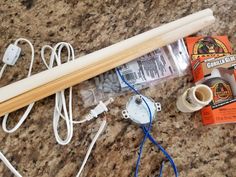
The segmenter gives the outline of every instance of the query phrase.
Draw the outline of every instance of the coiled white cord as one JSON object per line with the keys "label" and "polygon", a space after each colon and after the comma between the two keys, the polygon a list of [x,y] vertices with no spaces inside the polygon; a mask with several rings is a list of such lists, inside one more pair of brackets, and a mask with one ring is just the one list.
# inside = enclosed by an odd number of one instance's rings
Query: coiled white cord
{"label": "coiled white cord", "polygon": [[[114,102],[112,98],[105,102],[106,103],[101,102],[92,110],[90,112],[85,118],[79,121],[73,121],[72,104],[72,87],[70,87],[69,90],[68,109],[67,106],[65,94],[65,90],[60,91],[55,94],[55,104],[53,116],[53,126],[54,134],[56,139],[59,144],[64,145],[68,144],[71,140],[73,136],[73,124],[78,124],[83,123],[92,119],[96,117],[100,114],[108,110],[106,106],[112,102]],[[75,59],[74,49],[69,43],[63,42],[55,44],[55,48],[48,45],[43,46],[41,50],[41,57],[46,67],[49,69],[62,64],[62,58],[61,54],[64,47],[67,51],[67,62]],[[25,120],[29,114],[34,104],[35,103],[31,103],[27,108],[25,112],[18,122],[15,127],[9,130],[6,125],[8,118],[8,114],[5,115],[3,121],[2,126],[4,131],[8,133],[12,133],[18,129],[22,124]],[[79,177],[87,161],[93,147],[98,138],[104,129],[106,124],[106,120],[103,121],[97,133],[93,139],[91,143],[84,159],[81,167],[77,175]],[[61,138],[58,131],[59,127],[60,118],[63,118],[66,122],[67,130],[66,139]],[[34,59],[34,50],[33,46],[29,40],[23,38],[19,38],[21,39],[17,39],[14,45],[17,45],[19,41],[25,41],[31,46],[32,53],[29,71],[27,77],[31,75]],[[2,160],[13,173],[18,177],[19,173],[17,172],[6,158],[2,154]],[[48,49],[52,52],[51,53],[49,61],[48,65],[45,58],[45,50]],[[4,64],[0,72],[0,79],[7,65],[8,64]],[[15,54],[15,56],[19,57],[19,55]],[[13,65],[15,64],[10,64]]]}
{"label": "coiled white cord", "polygon": [[[59,144],[64,145],[68,144],[71,140],[73,135],[73,125],[72,104],[72,87],[70,87],[69,90],[69,112],[68,112],[66,103],[65,94],[64,95],[65,90],[56,93],[55,98],[55,104],[53,116],[53,126],[54,134],[56,139]],[[65,48],[67,49],[67,62],[75,59],[74,51],[73,47],[69,44],[64,42],[61,42],[57,44],[52,48],[51,46],[47,45],[43,46],[41,50],[41,57],[44,63],[48,69],[50,69],[54,67],[54,62],[57,66],[62,64],[61,55],[62,49]],[[59,126],[60,117],[62,117],[66,122],[67,130],[67,134],[65,139],[63,140],[60,136],[58,132]],[[47,48],[51,50],[51,52],[49,64],[48,65],[44,57],[45,53],[45,49]]]}
{"label": "coiled white cord", "polygon": [[[7,127],[7,123],[9,116],[9,114],[4,115],[4,117],[2,123],[2,127],[4,131],[8,133],[12,133],[16,131],[22,124],[26,119],[31,111],[33,107],[34,103],[31,103],[27,108],[22,117],[20,118],[18,122],[12,129],[8,129]],[[27,77],[31,76],[33,64],[34,62],[34,48],[32,44],[29,40],[22,38],[20,38],[15,41],[14,45],[17,46],[20,41],[24,41],[28,43],[31,49],[31,60],[29,70],[27,76]],[[22,177],[19,173],[6,158],[0,151],[0,158],[3,162],[15,176],[20,177]],[[1,79],[4,72],[8,64],[6,63],[5,62],[0,72],[0,79]],[[18,59],[17,57],[16,61]]]}
{"label": "coiled white cord", "polygon": [[[19,120],[17,124],[11,129],[8,129],[7,127],[7,123],[9,115],[10,114],[6,114],[3,119],[2,123],[2,127],[4,131],[8,133],[12,133],[16,131],[22,124],[26,119],[31,111],[34,105],[34,103],[31,103],[27,108],[23,115]],[[24,41],[28,43],[31,49],[31,60],[29,69],[27,77],[31,76],[33,64],[34,62],[34,48],[31,42],[28,40],[24,38],[20,38],[15,41],[14,45],[17,46],[20,41]],[[0,80],[7,66],[7,64],[5,63],[2,68],[0,74]]]}
{"label": "coiled white cord", "polygon": [[[68,111],[67,107],[65,95],[65,90],[56,93],[55,98],[55,104],[53,118],[53,126],[54,134],[56,139],[59,144],[64,145],[68,144],[71,140],[73,135],[73,124],[78,124],[83,123],[90,120],[91,118],[87,116],[85,119],[78,121],[73,121],[72,104],[72,87],[70,87],[69,90]],[[68,43],[64,42],[59,42],[61,43],[57,43],[54,47],[52,47],[48,45],[43,46],[41,50],[41,57],[46,67],[49,69],[53,68],[55,66],[53,65],[58,66],[62,64],[62,51],[64,47],[67,51],[67,61],[65,62],[68,62],[75,59],[75,56],[73,47]],[[60,118],[63,118],[66,122],[67,130],[67,134],[65,139],[63,140],[60,136],[58,131],[59,127]],[[45,50],[48,49],[52,52],[51,53],[49,63],[48,65],[45,58]]]}

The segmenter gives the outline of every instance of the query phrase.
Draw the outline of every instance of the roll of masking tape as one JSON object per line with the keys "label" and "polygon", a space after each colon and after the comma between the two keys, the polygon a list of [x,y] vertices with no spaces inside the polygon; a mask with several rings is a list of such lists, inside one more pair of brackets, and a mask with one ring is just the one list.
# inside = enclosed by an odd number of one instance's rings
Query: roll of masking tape
{"label": "roll of masking tape", "polygon": [[203,84],[200,84],[186,90],[182,95],[178,97],[177,102],[177,108],[182,112],[194,112],[199,110],[210,103],[211,102],[213,98],[213,94],[211,89],[207,86]]}

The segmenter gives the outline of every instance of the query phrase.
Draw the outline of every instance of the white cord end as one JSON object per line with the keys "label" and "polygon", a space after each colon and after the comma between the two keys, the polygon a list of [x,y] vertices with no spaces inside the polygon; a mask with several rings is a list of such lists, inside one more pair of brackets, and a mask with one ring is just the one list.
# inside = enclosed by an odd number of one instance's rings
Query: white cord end
{"label": "white cord end", "polygon": [[107,112],[108,110],[107,105],[108,105],[114,101],[113,97],[112,99],[111,97],[110,99],[104,102],[100,101],[98,105],[93,109],[90,111],[90,112],[86,117],[87,120],[91,120],[91,119],[95,118],[99,117],[97,116],[103,113],[103,112]]}

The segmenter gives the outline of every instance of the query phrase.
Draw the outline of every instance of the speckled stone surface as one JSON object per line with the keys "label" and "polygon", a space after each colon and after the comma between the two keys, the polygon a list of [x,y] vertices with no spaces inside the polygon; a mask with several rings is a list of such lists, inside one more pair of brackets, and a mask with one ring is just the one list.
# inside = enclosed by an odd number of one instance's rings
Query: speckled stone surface
{"label": "speckled stone surface", "polygon": [[[68,41],[75,47],[77,55],[83,55],[104,47],[186,15],[208,7],[212,8],[217,19],[215,25],[204,29],[200,34],[222,35],[226,33],[235,48],[236,42],[236,9],[235,0],[191,0],[187,1],[183,0],[144,0],[140,1],[134,0],[107,0],[101,1],[85,0],[81,1],[73,0],[49,0],[45,1],[35,0],[0,0],[0,57],[2,58],[6,46],[11,42],[20,37],[26,37],[33,42],[36,52],[36,60],[33,70],[34,74],[45,69],[39,59],[40,47],[46,44],[54,44],[60,41]],[[190,86],[192,79],[190,75],[181,78],[166,82],[142,91],[146,95],[162,103],[163,110],[159,115],[153,126],[152,134],[172,156],[178,167],[180,176],[185,177],[236,177],[236,124],[203,127],[201,123],[199,114],[183,114],[177,110],[175,104],[177,95]],[[52,116],[54,97],[52,96],[37,102],[30,116],[18,131],[12,134],[6,134],[0,128],[0,149],[24,177],[73,177],[77,174],[88,146],[95,134],[101,122],[99,119],[82,125],[75,125],[73,138],[70,144],[66,146],[61,146],[56,143],[52,128]],[[138,126],[122,119],[120,112],[130,95],[128,94],[117,98],[112,106],[111,112],[107,115],[108,123],[106,130],[99,139],[82,174],[83,177],[124,177],[133,176],[135,163],[137,158],[138,147],[143,135]],[[145,145],[140,170],[140,176],[158,176],[161,162],[165,157],[148,141]],[[25,77],[27,73],[27,68],[30,58],[30,50],[26,44],[23,46],[23,56],[15,68],[8,67],[4,76],[0,82],[2,86]],[[89,109],[84,109],[79,93],[74,91],[74,111],[76,116],[84,115]],[[5,177],[13,176],[9,171],[0,161],[0,176]],[[164,177],[174,176],[172,170],[168,162],[164,169]],[[14,125],[20,112],[11,114],[10,126]],[[80,84],[75,89],[81,88],[84,84]]]}

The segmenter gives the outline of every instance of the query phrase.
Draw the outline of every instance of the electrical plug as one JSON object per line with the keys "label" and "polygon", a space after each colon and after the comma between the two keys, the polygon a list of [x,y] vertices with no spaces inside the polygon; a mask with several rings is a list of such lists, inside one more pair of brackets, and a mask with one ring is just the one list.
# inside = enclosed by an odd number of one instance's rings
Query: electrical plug
{"label": "electrical plug", "polygon": [[91,120],[91,119],[95,118],[99,117],[97,116],[103,113],[103,112],[107,112],[108,110],[107,105],[108,105],[114,101],[113,97],[112,99],[111,97],[110,99],[104,102],[100,101],[98,105],[93,109],[90,111],[90,112],[86,117],[87,120]]}
{"label": "electrical plug", "polygon": [[21,52],[21,48],[16,45],[12,44],[10,44],[6,50],[3,57],[3,62],[8,65],[15,65],[15,64],[19,57]]}

